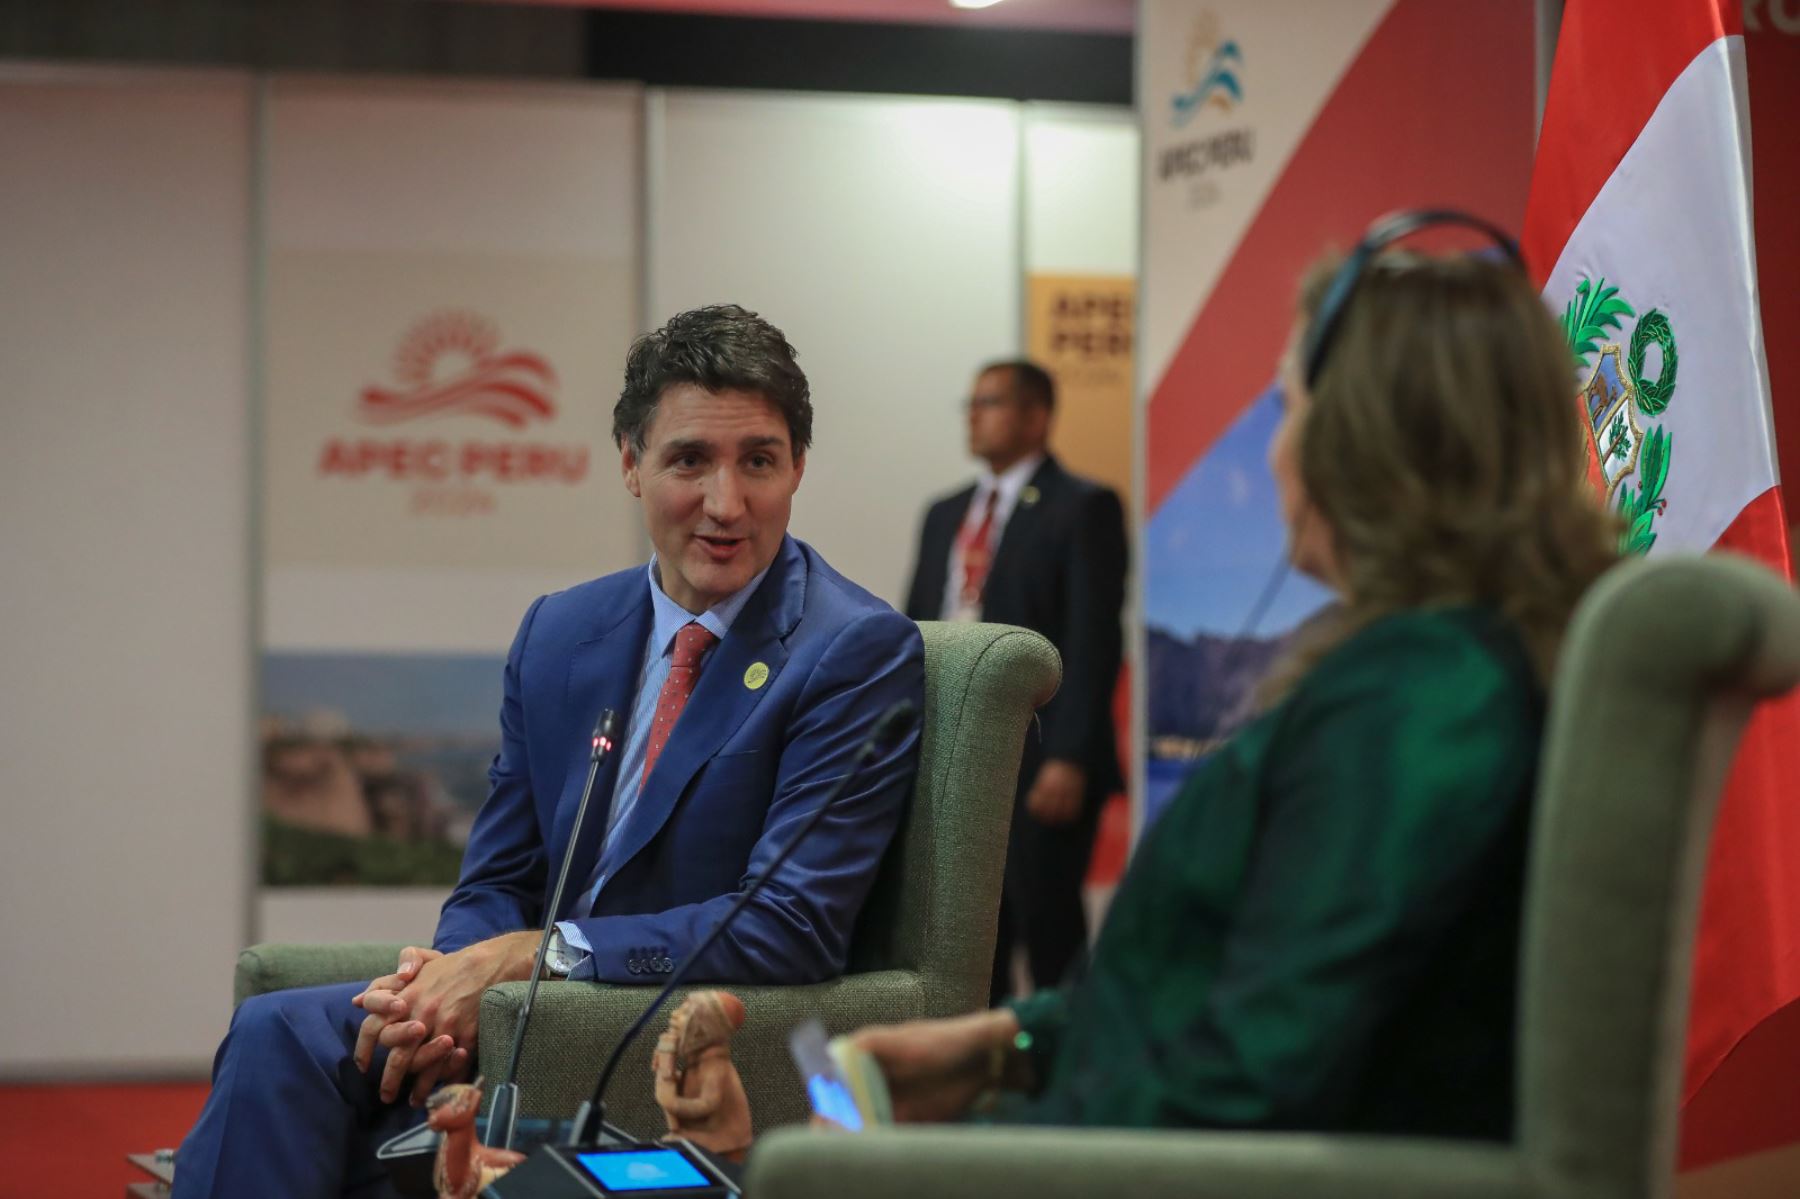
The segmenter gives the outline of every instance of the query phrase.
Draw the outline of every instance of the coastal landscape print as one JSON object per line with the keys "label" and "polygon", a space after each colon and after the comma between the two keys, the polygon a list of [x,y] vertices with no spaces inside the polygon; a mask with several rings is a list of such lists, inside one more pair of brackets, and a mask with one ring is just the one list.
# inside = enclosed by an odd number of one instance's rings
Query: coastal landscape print
{"label": "coastal landscape print", "polygon": [[1258,598],[1285,554],[1286,541],[1274,481],[1267,464],[1267,447],[1281,416],[1281,396],[1272,388],[1256,400],[1193,467],[1150,518],[1146,528],[1145,605],[1148,745],[1145,825],[1153,821],[1185,778],[1250,716],[1253,692],[1297,628],[1330,600],[1327,590],[1291,571],[1258,626],[1243,635]]}
{"label": "coastal landscape print", "polygon": [[357,654],[270,652],[263,657],[260,794],[263,828],[262,880],[268,886],[447,885],[455,882],[471,824],[487,792],[487,769],[498,748],[503,658],[483,655]]}

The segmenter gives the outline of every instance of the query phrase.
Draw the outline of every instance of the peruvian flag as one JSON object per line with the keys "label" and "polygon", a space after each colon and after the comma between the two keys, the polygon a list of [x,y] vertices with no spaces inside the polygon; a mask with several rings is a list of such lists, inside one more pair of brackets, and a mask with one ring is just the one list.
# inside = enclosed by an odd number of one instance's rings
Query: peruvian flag
{"label": "peruvian flag", "polygon": [[[1530,193],[1524,244],[1526,256],[1570,342],[1595,482],[1626,521],[1628,549],[1654,554],[1726,547],[1758,557],[1791,579],[1756,281],[1742,0],[1571,0],[1562,23]],[[1730,1120],[1694,1120],[1711,1087],[1746,1089],[1722,1064],[1800,993],[1800,708],[1787,699],[1761,708],[1749,727],[1724,795],[1712,843],[1696,956],[1684,1086],[1684,1167],[1800,1138],[1800,1111],[1748,1144]],[[1794,1062],[1800,1039],[1790,1030],[1782,1047],[1762,1046]],[[1725,1108],[1757,1109],[1756,1096],[1726,1096]]]}

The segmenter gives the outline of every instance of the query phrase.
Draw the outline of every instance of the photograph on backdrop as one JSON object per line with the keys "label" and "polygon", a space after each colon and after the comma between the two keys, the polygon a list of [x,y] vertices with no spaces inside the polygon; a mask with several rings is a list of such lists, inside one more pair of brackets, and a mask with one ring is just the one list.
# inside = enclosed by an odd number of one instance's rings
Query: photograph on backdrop
{"label": "photograph on backdrop", "polygon": [[1146,825],[1195,767],[1254,713],[1254,689],[1300,625],[1329,601],[1329,592],[1309,578],[1290,572],[1254,628],[1246,628],[1264,588],[1285,558],[1285,535],[1266,451],[1281,413],[1280,397],[1272,389],[1252,404],[1169,494],[1147,523],[1144,603],[1147,688]]}
{"label": "photograph on backdrop", "polygon": [[447,885],[455,883],[470,825],[488,789],[486,772],[500,742],[494,721],[504,660],[484,655],[269,653],[264,656],[259,780],[263,828],[262,876],[269,886],[366,885]]}

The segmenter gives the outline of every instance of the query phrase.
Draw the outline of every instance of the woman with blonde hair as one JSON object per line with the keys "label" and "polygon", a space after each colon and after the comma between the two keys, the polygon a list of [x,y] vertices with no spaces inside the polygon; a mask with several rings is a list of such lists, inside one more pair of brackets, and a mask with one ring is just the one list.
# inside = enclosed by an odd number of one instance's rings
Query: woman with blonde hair
{"label": "woman with blonde hair", "polygon": [[[1504,236],[1470,217],[1409,213],[1376,227],[1349,258],[1322,262],[1305,281],[1294,335],[1280,367],[1286,410],[1269,449],[1294,567],[1329,585],[1342,602],[1303,634],[1265,693],[1266,710],[1197,770],[1142,841],[1079,984],[977,1015],[862,1030],[856,1039],[882,1065],[899,1120],[963,1119],[989,1091],[1015,1089],[989,1109],[991,1119],[1060,1124],[1302,1129],[1499,1138],[1510,1135],[1518,936],[1530,811],[1547,683],[1565,626],[1580,595],[1616,557],[1617,531],[1591,490],[1568,348]],[[1431,257],[1382,249],[1420,225],[1448,221],[1487,229],[1503,255]]]}

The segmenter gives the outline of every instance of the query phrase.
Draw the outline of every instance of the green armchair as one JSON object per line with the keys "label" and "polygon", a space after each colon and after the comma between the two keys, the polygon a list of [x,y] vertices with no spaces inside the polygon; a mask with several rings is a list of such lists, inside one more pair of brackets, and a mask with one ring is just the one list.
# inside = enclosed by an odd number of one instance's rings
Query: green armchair
{"label": "green armchair", "polygon": [[1516,1133],[1511,1146],[1325,1135],[922,1127],[833,1136],[786,1129],[760,1141],[749,1162],[749,1191],[757,1199],[809,1199],[853,1193],[864,1199],[933,1199],[1171,1194],[1238,1199],[1505,1197],[1509,1199],[1638,1199],[1668,1195],[1674,1180],[1677,1097],[1700,881],[1724,773],[1753,704],[1800,683],[1800,598],[1782,581],[1746,560],[1715,556],[1628,562],[1603,577],[1578,610],[1554,683],[1538,793],[1523,937]]}
{"label": "green armchair", "polygon": [[[807,987],[732,987],[746,1004],[748,1019],[732,1045],[760,1128],[800,1121],[807,1115],[805,1094],[786,1050],[792,1026],[814,1015],[834,1034],[870,1023],[953,1014],[983,1007],[987,1001],[1003,863],[1024,736],[1033,710],[1052,696],[1061,675],[1057,653],[1042,636],[1006,626],[924,623],[926,695],[920,768],[910,807],[857,926],[846,975]],[[575,983],[541,987],[520,1068],[521,1106],[526,1115],[568,1116],[588,1093],[605,1056],[654,993],[650,988]],[[400,945],[362,943],[319,946],[261,944],[240,953],[235,980],[235,1000],[282,988],[366,979],[392,971]],[[526,983],[496,985],[481,1000],[479,1068],[491,1080],[502,1079]],[[646,1041],[641,1071],[626,1065],[610,1090],[608,1117],[631,1131],[661,1132],[662,1117],[652,1098]]]}

